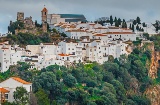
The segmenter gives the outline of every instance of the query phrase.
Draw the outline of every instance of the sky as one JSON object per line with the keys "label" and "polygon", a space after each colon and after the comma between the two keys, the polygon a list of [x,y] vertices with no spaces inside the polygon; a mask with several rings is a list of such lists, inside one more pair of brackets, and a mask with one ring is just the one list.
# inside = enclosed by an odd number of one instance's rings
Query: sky
{"label": "sky", "polygon": [[50,14],[52,13],[59,14],[63,13],[68,14],[84,14],[88,21],[93,21],[100,17],[109,17],[111,14],[114,18],[115,16],[118,18],[125,19],[126,21],[130,19],[134,19],[138,16],[140,17],[142,22],[150,22],[154,23],[156,19],[157,20],[160,20],[160,8],[159,3],[160,5],[160,0],[0,0],[0,33],[5,33],[7,32],[7,28],[9,24],[10,20],[15,21],[16,21],[17,16],[17,12],[24,12],[25,17],[33,16],[32,17],[34,22],[36,20],[41,23],[41,11],[45,4],[45,6]]}

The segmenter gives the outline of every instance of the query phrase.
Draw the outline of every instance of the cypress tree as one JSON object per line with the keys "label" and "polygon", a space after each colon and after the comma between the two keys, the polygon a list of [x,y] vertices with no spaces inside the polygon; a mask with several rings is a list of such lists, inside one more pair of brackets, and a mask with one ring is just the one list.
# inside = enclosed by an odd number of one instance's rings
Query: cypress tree
{"label": "cypress tree", "polygon": [[139,17],[137,17],[136,20],[137,23],[140,24],[142,23],[139,21],[141,21]]}
{"label": "cypress tree", "polygon": [[113,24],[113,19],[111,14],[110,19],[110,23],[112,27]]}
{"label": "cypress tree", "polygon": [[132,29],[132,26],[130,22],[130,27],[128,28]]}
{"label": "cypress tree", "polygon": [[132,24],[132,29],[134,33],[134,24]]}
{"label": "cypress tree", "polygon": [[137,23],[136,30],[139,31],[139,27]]}

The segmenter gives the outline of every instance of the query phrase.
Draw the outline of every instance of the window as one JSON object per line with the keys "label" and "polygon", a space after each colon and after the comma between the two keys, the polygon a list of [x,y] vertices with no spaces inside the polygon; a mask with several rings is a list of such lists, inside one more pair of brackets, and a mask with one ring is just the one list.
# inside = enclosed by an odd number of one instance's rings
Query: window
{"label": "window", "polygon": [[45,14],[46,16],[46,11]]}
{"label": "window", "polygon": [[61,58],[64,59],[64,57]]}
{"label": "window", "polygon": [[100,47],[99,48],[100,50]]}
{"label": "window", "polygon": [[8,99],[8,94],[5,94],[5,99],[9,100]]}

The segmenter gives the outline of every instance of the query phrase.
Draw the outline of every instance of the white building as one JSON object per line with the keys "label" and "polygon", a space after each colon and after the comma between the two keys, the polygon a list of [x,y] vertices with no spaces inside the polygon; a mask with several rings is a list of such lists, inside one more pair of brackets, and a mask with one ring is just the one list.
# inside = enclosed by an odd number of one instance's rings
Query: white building
{"label": "white building", "polygon": [[[18,77],[12,77],[0,83],[0,87],[3,87],[1,88],[0,89],[0,90],[4,91],[3,92],[2,96],[3,94],[5,98],[3,100],[10,102],[13,102],[14,100],[14,96],[13,98],[14,92],[15,90],[16,92],[16,88],[19,87],[24,87],[27,91],[28,93],[32,91],[32,83],[28,82],[27,82]],[[2,101],[1,99],[3,98],[0,99],[2,103]]]}

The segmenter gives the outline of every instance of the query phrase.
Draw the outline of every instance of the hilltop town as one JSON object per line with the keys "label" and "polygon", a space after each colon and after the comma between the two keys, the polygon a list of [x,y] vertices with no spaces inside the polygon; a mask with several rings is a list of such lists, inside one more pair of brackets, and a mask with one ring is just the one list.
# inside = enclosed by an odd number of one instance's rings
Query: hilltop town
{"label": "hilltop town", "polygon": [[[87,22],[86,18],[82,15],[76,14],[48,14],[48,10],[44,7],[41,12],[42,25],[32,21],[32,16],[24,18],[24,12],[17,12],[17,22],[10,22],[9,33],[13,33],[16,35],[19,33],[28,33],[36,35],[47,33],[48,30],[47,25],[49,25],[49,29],[53,31],[53,30],[66,36],[58,41],[54,41],[50,43],[41,43],[38,45],[27,45],[23,48],[16,44],[10,46],[9,42],[2,42],[0,52],[1,58],[5,58],[0,60],[1,66],[1,72],[7,71],[11,65],[15,65],[19,62],[26,62],[32,64],[31,69],[35,68],[39,70],[53,64],[68,66],[81,62],[86,63],[94,62],[95,61],[102,64],[106,61],[111,57],[119,59],[120,55],[126,54],[127,55],[131,53],[133,49],[132,46],[132,42],[138,39],[146,40],[142,33],[148,32],[150,36],[158,34],[155,28],[152,24],[145,24],[148,26],[144,26],[141,24],[138,26],[143,28],[143,31],[137,31],[133,32],[133,30],[128,27],[122,28],[121,25],[118,27],[109,23],[103,26],[97,22],[98,23]],[[19,27],[13,30],[13,24],[18,24]],[[128,26],[132,21],[127,22]],[[69,38],[71,40],[66,40]]]}
{"label": "hilltop town", "polygon": [[[41,11],[41,21],[40,25],[37,21],[33,21],[32,16],[26,17],[24,12],[17,12],[17,21],[10,21],[7,34],[0,35],[0,72],[4,75],[9,72],[10,78],[3,78],[3,80],[8,79],[0,83],[1,88],[0,89],[3,93],[2,96],[7,98],[1,99],[1,103],[7,102],[15,102],[13,95],[19,86],[25,87],[28,93],[32,93],[32,81],[34,90],[33,93],[40,95],[39,91],[45,94],[50,99],[49,103],[54,103],[54,101],[62,104],[53,104],[56,105],[63,105],[64,103],[67,105],[78,105],[79,102],[82,105],[101,105],[101,100],[105,100],[106,97],[102,97],[104,92],[109,90],[113,87],[118,87],[116,91],[116,92],[111,90],[113,97],[107,97],[111,98],[117,98],[111,102],[117,103],[115,102],[127,105],[131,100],[138,102],[134,97],[128,97],[136,94],[140,99],[142,94],[138,94],[142,85],[144,90],[148,88],[143,84],[149,84],[150,78],[154,79],[158,78],[158,66],[159,59],[155,59],[152,55],[158,56],[158,53],[155,54],[156,51],[160,51],[159,42],[157,37],[160,33],[160,22],[156,20],[156,24],[141,22],[140,18],[134,19],[127,21],[111,16],[109,18],[103,17],[98,19],[93,22],[88,21],[83,14],[49,14],[50,11],[45,6]],[[77,96],[78,98],[73,101],[68,100],[62,101],[62,98],[66,99],[66,97],[71,98],[67,94],[73,94],[71,90],[74,87],[83,93],[83,96],[88,95],[90,101],[83,100],[84,102],[79,101],[81,96]],[[45,82],[40,82],[42,77],[45,81],[46,77],[48,85],[45,88]],[[146,101],[143,103],[151,102],[145,97],[143,97]],[[116,81],[120,81],[125,85],[123,86],[117,84],[121,83]],[[61,96],[57,96],[61,94],[65,94],[65,98]],[[124,98],[122,100],[117,97],[119,95]],[[77,70],[80,69],[84,69],[83,73]],[[117,92],[117,90],[122,91],[123,95]],[[102,89],[104,91],[99,93],[98,89]],[[48,74],[51,78],[56,75],[54,79],[48,78]],[[53,86],[49,81],[55,82]],[[55,72],[54,76],[49,72]],[[57,88],[61,87],[62,87],[60,92]],[[85,104],[89,102],[97,104]],[[145,93],[150,95],[149,90]],[[64,72],[60,72],[63,68]],[[124,83],[128,81],[128,85]],[[49,90],[45,93],[45,89]],[[128,92],[124,92],[125,88]],[[40,97],[36,96],[40,101]],[[55,89],[55,94],[52,90]],[[65,85],[62,85],[63,81]],[[94,94],[100,94],[97,96]],[[113,95],[117,93],[117,96]],[[72,83],[68,82],[71,80]],[[51,95],[53,92],[54,96]],[[62,92],[62,90],[67,92]],[[109,99],[106,101],[109,102]],[[97,91],[95,87],[97,87]],[[107,104],[111,105],[115,104]]]}

